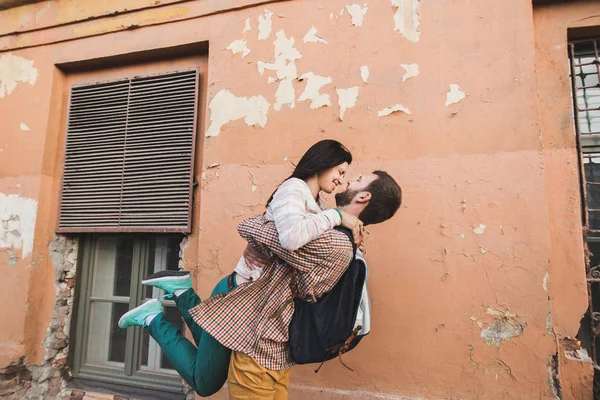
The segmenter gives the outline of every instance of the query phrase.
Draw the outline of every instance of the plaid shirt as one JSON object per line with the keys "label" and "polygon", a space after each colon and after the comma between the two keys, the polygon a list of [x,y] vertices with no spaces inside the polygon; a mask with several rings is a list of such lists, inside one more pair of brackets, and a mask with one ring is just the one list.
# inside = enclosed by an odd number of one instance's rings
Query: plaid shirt
{"label": "plaid shirt", "polygon": [[251,356],[266,368],[273,370],[281,370],[289,368],[294,364],[289,352],[288,342],[288,330],[294,309],[290,284],[295,282],[298,287],[298,295],[303,299],[313,301],[332,289],[350,264],[353,254],[352,244],[344,233],[331,229],[297,251],[288,251],[281,247],[274,223],[263,216],[257,216],[244,221],[238,227],[239,234],[257,249],[267,254],[274,254],[264,267],[262,276],[255,282],[241,285],[232,292],[211,297],[189,311],[193,319],[207,332],[226,347]]}

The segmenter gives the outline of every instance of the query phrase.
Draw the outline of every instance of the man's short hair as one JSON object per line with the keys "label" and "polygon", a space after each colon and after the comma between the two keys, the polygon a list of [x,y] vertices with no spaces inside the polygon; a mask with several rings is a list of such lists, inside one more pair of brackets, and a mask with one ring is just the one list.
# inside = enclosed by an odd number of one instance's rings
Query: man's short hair
{"label": "man's short hair", "polygon": [[400,187],[396,181],[387,173],[383,171],[373,171],[373,174],[379,176],[364,190],[371,193],[371,198],[368,204],[358,217],[365,225],[375,224],[383,222],[389,219],[393,216],[400,206],[402,201],[402,192]]}

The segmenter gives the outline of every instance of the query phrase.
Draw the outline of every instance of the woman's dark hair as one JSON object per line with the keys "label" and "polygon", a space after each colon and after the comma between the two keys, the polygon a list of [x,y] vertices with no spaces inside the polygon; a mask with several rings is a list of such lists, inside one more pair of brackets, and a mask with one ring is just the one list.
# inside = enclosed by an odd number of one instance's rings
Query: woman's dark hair
{"label": "woman's dark hair", "polygon": [[[352,156],[349,150],[338,141],[330,139],[326,139],[318,142],[311,146],[302,157],[296,166],[292,174],[286,180],[293,177],[304,180],[308,179],[321,172],[337,166],[346,162],[351,165],[352,160]],[[276,189],[268,200],[267,205],[272,201]]]}

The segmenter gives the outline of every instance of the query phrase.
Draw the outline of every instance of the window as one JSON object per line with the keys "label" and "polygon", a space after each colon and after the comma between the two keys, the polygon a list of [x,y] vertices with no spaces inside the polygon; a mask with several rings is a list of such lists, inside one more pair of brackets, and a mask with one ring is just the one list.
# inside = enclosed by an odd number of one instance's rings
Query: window
{"label": "window", "polygon": [[595,367],[594,390],[595,398],[600,396],[600,235],[600,84],[599,80],[600,72],[600,39],[570,41],[569,53],[571,64],[571,77],[576,133],[583,173],[581,180],[582,198],[584,206],[582,217],[586,250],[586,272],[588,285],[589,307],[585,320],[588,324],[583,324],[578,336],[582,344],[591,354]]}
{"label": "window", "polygon": [[97,231],[108,232],[190,232],[194,148],[196,125],[198,85],[198,70],[190,70],[151,76],[130,78],[114,81],[75,86],[71,88],[58,232],[86,232]]}
{"label": "window", "polygon": [[[118,320],[125,312],[151,298],[156,298],[163,294],[159,289],[142,286],[140,282],[146,275],[163,270],[178,270],[180,244],[183,237],[160,235],[96,235],[86,236],[83,240],[83,253],[78,294],[77,322],[73,373],[75,377],[182,392],[181,379],[163,355],[158,345],[144,329],[137,327],[124,330],[117,327]],[[172,300],[163,300],[165,316],[183,330],[183,321]]]}
{"label": "window", "polygon": [[[178,270],[181,235],[191,231],[191,219],[194,157],[198,109],[199,67],[169,71],[159,74],[114,79],[117,69],[89,73],[95,78],[106,72],[113,80],[73,85],[70,89],[58,232],[79,233],[82,252],[78,266],[75,317],[72,322],[71,359],[73,376],[81,379],[173,393],[183,393],[182,381],[163,354],[160,348],[144,329],[137,327],[125,330],[118,328],[118,321],[124,313],[151,298],[157,298],[164,293],[140,283],[145,276],[161,270]],[[173,301],[163,300],[165,316],[183,330],[183,321]],[[147,70],[147,65],[124,68],[129,71]],[[170,65],[189,65],[189,60],[178,60]]]}

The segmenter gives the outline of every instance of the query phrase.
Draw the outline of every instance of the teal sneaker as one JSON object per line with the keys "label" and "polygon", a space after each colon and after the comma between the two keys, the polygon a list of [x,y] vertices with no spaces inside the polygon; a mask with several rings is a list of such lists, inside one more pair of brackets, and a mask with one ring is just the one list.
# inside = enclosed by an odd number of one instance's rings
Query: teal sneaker
{"label": "teal sneaker", "polygon": [[166,291],[168,293],[163,297],[169,298],[173,298],[173,292],[177,290],[186,290],[192,288],[192,280],[189,271],[176,271],[166,270],[164,271],[160,271],[149,276],[142,280],[142,284],[159,288]]}
{"label": "teal sneaker", "polygon": [[147,327],[145,321],[148,316],[155,315],[163,312],[163,308],[161,302],[157,299],[152,299],[129,311],[122,316],[118,322],[118,326],[123,329],[127,328],[131,326],[138,326]]}

